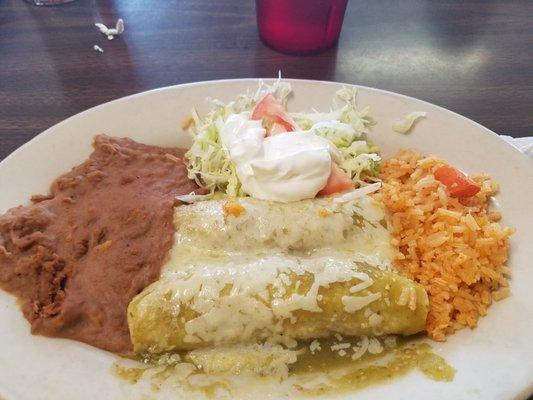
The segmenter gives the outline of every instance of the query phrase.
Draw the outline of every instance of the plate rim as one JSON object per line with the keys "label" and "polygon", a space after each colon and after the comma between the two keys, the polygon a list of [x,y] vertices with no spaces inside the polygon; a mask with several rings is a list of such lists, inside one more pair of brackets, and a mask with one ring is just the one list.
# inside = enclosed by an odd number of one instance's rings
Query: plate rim
{"label": "plate rim", "polygon": [[[260,81],[269,82],[275,82],[279,78],[232,78],[230,79],[220,79],[199,81],[159,87],[117,98],[94,106],[72,115],[45,129],[23,144],[14,150],[0,162],[0,168],[4,162],[8,162],[21,150],[39,140],[43,137],[52,134],[55,128],[66,123],[72,119],[76,118],[86,113],[94,112],[100,108],[115,103],[126,101],[154,93],[174,90],[178,88],[184,88],[211,84],[241,82],[249,82],[251,83]],[[411,101],[415,101],[428,106],[437,108],[456,117],[458,117],[475,126],[482,129],[485,134],[498,138],[503,146],[508,148],[521,157],[528,158],[528,156],[523,153],[517,148],[500,137],[500,135],[481,124],[459,113],[422,99],[383,89],[362,85],[333,81],[305,79],[301,79],[283,78],[282,80],[288,82],[296,82],[326,85],[336,84],[337,85],[348,86],[370,91],[378,92]]]}
{"label": "plate rim", "polygon": [[[178,90],[185,90],[189,87],[215,85],[219,84],[244,83],[256,84],[261,79],[266,82],[275,82],[276,78],[243,78],[241,79],[224,79],[193,82],[167,86],[152,89],[111,100],[80,112],[66,118],[41,132],[8,155],[5,159],[0,162],[0,169],[8,162],[9,162],[26,148],[35,144],[40,140],[54,134],[54,130],[58,127],[86,114],[94,112],[101,108],[107,107],[113,104],[131,101],[140,97],[147,96],[153,93]],[[478,130],[498,141],[498,146],[506,147],[508,150],[512,148],[512,156],[511,161],[523,163],[530,159],[516,148],[504,140],[496,133],[482,125],[458,113],[432,103],[419,99],[398,93],[376,88],[360,85],[339,82],[318,80],[300,79],[284,79],[284,81],[314,85],[335,86],[344,86],[353,87],[367,91],[374,92],[430,107],[445,113],[450,118],[457,118],[461,119]],[[520,393],[514,393],[514,395],[526,397],[528,393],[533,387],[533,380],[529,387],[524,387],[524,391]],[[521,156],[517,159],[516,157],[517,153]]]}

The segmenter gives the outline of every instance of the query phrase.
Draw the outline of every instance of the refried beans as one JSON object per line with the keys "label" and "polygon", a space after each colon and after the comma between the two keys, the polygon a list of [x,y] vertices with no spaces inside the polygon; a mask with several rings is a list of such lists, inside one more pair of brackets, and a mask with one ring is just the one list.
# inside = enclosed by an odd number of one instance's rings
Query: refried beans
{"label": "refried beans", "polygon": [[52,185],[50,195],[32,197],[32,205],[15,207],[0,217],[0,286],[18,297],[24,314],[31,324],[32,333],[78,340],[103,349],[122,354],[128,354],[132,349],[128,328],[126,310],[131,299],[159,277],[161,268],[173,243],[173,206],[177,204],[175,196],[199,190],[195,183],[187,178],[186,167],[182,160],[184,150],[143,145],[130,140],[98,135],[94,141],[94,151],[88,160],[55,180]]}

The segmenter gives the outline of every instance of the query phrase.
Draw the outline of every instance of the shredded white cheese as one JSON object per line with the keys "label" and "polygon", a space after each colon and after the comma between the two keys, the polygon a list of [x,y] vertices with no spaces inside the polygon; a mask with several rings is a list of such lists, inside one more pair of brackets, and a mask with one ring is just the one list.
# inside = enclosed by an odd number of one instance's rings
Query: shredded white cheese
{"label": "shredded white cheese", "polygon": [[[350,293],[354,294],[365,289],[369,287],[374,283],[372,279],[362,272],[358,277],[358,278],[362,279],[362,282],[358,284],[351,287],[350,289]],[[363,275],[366,275],[366,278],[361,278],[359,277]]]}
{"label": "shredded white cheese", "polygon": [[103,53],[104,51],[100,46],[96,45],[93,46],[93,50],[94,50],[100,53]]}
{"label": "shredded white cheese", "polygon": [[360,340],[357,344],[357,345],[352,348],[353,350],[353,355],[351,356],[352,360],[356,360],[360,358],[367,352],[370,342],[368,337],[366,336],[362,336]]}
{"label": "shredded white cheese", "polygon": [[383,347],[377,338],[372,337],[370,338],[369,339],[368,352],[372,354],[377,354],[382,352],[383,351]]}
{"label": "shredded white cheese", "polygon": [[386,347],[391,348],[396,347],[397,343],[397,337],[392,335],[388,335],[383,338],[383,342]]}
{"label": "shredded white cheese", "polygon": [[408,304],[409,309],[413,311],[416,310],[417,304],[417,296],[416,291],[414,287],[410,287],[409,301]]}
{"label": "shredded white cheese", "polygon": [[334,351],[342,350],[343,349],[347,349],[351,347],[351,344],[349,343],[338,343],[340,344],[335,344],[331,346],[331,350]]}
{"label": "shredded white cheese", "polygon": [[280,273],[282,274],[279,274],[279,278],[285,286],[286,285],[290,285],[291,281],[288,275],[284,273]]}
{"label": "shredded white cheese", "polygon": [[374,313],[368,317],[369,325],[374,328],[380,325],[381,325],[382,321],[383,321],[383,317],[376,313]]}
{"label": "shredded white cheese", "polygon": [[315,354],[316,351],[320,351],[321,350],[321,346],[319,341],[315,339],[310,344],[310,350],[312,354]]}
{"label": "shredded white cheese", "polygon": [[356,311],[360,310],[371,303],[377,300],[381,297],[381,293],[373,293],[369,295],[357,297],[358,296],[343,296],[341,300],[344,306],[345,312],[352,313]]}
{"label": "shredded white cheese", "polygon": [[404,306],[408,304],[409,299],[410,295],[410,288],[408,287],[404,287],[401,292],[399,297],[396,303],[400,306]]}

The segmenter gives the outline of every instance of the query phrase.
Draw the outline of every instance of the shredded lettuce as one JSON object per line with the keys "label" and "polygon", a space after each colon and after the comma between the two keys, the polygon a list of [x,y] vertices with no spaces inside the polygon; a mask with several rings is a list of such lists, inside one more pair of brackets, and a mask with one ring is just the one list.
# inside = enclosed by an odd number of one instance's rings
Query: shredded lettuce
{"label": "shredded lettuce", "polygon": [[333,201],[335,203],[344,203],[349,202],[374,192],[378,190],[381,186],[381,182],[377,182],[372,184],[356,189],[350,191],[334,198]]}
{"label": "shredded lettuce", "polygon": [[204,118],[200,118],[196,110],[192,110],[191,116],[194,122],[189,129],[193,137],[193,144],[185,156],[187,160],[188,177],[195,180],[198,185],[208,189],[212,192],[217,191],[223,192],[232,197],[240,197],[245,195],[243,191],[235,170],[235,165],[231,162],[228,151],[222,144],[219,134],[219,126],[226,120],[229,115],[250,112],[258,101],[268,94],[273,94],[275,98],[283,104],[286,104],[287,99],[291,92],[291,85],[278,79],[272,86],[260,81],[258,90],[252,94],[248,93],[240,96],[235,100],[228,103],[224,103],[218,100],[209,98],[206,100],[214,107]]}
{"label": "shredded lettuce", "polygon": [[[187,162],[188,176],[196,181],[199,186],[206,188],[212,192],[221,192],[233,197],[245,196],[228,151],[222,144],[219,134],[220,128],[230,114],[250,113],[257,102],[268,94],[273,94],[275,98],[285,106],[292,89],[289,83],[279,79],[271,85],[261,82],[256,92],[242,95],[233,101],[226,103],[213,99],[207,99],[213,108],[206,116],[200,117],[194,108],[191,114],[192,122],[188,128],[193,138],[193,144],[185,155]],[[289,113],[301,130],[308,130],[331,141],[337,147],[340,158],[337,163],[358,185],[366,185],[362,178],[378,175],[380,158],[376,153],[377,149],[366,139],[368,128],[375,123],[369,115],[369,108],[358,109],[355,102],[356,90],[344,88],[337,92],[336,104],[329,113],[310,112],[306,113]],[[184,201],[194,199],[187,197]]]}
{"label": "shredded lettuce", "polygon": [[200,201],[209,200],[213,198],[214,197],[214,193],[209,193],[205,195],[199,195],[193,192],[189,193],[190,194],[176,196],[176,199],[183,202],[184,203],[191,204]]}
{"label": "shredded lettuce", "polygon": [[396,132],[406,134],[410,132],[416,122],[421,118],[425,118],[428,113],[421,111],[416,111],[418,112],[413,112],[407,115],[401,120],[396,121],[392,126],[392,129]]}
{"label": "shredded lettuce", "polygon": [[374,120],[369,115],[369,106],[359,111],[355,101],[356,89],[343,88],[336,93],[338,99],[341,103],[336,109],[326,113],[291,113],[291,115],[302,128],[311,130],[316,134],[330,140],[337,148],[341,156],[339,165],[357,184],[363,184],[361,177],[362,173],[366,171],[369,176],[378,176],[380,157],[376,154],[377,149],[366,137],[369,132],[367,128],[375,124]]}

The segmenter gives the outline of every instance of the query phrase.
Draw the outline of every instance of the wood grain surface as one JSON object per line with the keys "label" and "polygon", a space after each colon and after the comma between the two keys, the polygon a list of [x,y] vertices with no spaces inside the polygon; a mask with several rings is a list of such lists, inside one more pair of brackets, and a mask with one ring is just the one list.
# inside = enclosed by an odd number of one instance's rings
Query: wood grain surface
{"label": "wood grain surface", "polygon": [[[257,37],[254,0],[80,0],[57,7],[35,7],[21,0],[0,0],[0,160],[45,129],[74,114],[101,103],[148,89],[192,81],[250,77],[274,77],[281,68],[284,77],[329,80],[360,84],[398,92],[426,100],[465,115],[498,133],[519,137],[533,135],[533,1],[494,1],[350,0],[339,45],[323,54],[302,57],[280,54],[268,48]],[[118,17],[124,18],[126,28],[124,35],[109,42],[94,26],[95,22],[114,23]],[[95,43],[104,49],[103,55],[93,50]]]}

